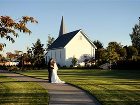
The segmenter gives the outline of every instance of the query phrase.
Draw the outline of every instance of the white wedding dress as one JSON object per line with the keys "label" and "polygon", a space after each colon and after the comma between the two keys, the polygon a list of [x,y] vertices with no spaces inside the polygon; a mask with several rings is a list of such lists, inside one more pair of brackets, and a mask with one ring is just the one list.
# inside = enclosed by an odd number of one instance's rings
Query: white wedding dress
{"label": "white wedding dress", "polygon": [[60,80],[57,74],[57,72],[58,68],[56,63],[54,63],[54,70],[53,68],[51,79],[51,83],[65,83],[65,82]]}

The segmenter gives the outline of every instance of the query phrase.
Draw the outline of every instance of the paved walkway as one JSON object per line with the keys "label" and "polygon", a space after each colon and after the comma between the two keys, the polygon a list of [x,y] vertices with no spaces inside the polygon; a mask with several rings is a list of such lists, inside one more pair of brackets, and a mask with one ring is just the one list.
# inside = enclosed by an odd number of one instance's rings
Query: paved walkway
{"label": "paved walkway", "polygon": [[1,70],[0,69],[0,74],[3,74],[7,76],[7,77],[14,78],[20,81],[32,82],[36,82],[38,83],[46,89],[47,89],[49,94],[50,94],[50,101],[49,105],[100,105],[100,103],[96,101],[96,99],[90,95],[88,94],[84,91],[80,89],[75,87],[68,84],[54,84],[48,83],[48,80],[38,79],[30,77],[25,76],[18,74],[8,72]]}

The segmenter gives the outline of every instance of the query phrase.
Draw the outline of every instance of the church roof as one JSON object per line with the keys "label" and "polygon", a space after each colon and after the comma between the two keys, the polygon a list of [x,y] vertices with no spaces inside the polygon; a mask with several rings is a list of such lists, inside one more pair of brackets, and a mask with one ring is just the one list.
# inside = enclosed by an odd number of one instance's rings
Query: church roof
{"label": "church roof", "polygon": [[48,50],[51,49],[64,48],[68,43],[80,30],[75,30],[77,31],[70,32],[62,35],[57,38],[48,48]]}
{"label": "church roof", "polygon": [[98,48],[92,43],[84,32],[80,29],[78,30],[64,34],[58,37],[48,48],[48,50],[62,48],[64,48],[76,34],[80,31],[91,45],[96,49]]}

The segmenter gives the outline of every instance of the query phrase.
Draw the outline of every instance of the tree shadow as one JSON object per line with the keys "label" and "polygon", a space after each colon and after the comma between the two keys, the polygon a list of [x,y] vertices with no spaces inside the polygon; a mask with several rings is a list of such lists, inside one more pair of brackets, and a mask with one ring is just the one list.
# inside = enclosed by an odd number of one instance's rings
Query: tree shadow
{"label": "tree shadow", "polygon": [[11,93],[7,92],[9,93],[0,93],[0,104],[4,104],[9,105],[9,104],[20,105],[18,104],[26,105],[24,104],[33,105],[48,105],[48,97],[47,99],[48,95],[49,94],[43,93]]}

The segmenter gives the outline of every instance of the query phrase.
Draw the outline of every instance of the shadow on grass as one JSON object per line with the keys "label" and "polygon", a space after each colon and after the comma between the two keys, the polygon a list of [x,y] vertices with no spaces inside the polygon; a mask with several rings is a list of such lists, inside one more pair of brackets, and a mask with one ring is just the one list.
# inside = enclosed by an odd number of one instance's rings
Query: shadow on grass
{"label": "shadow on grass", "polygon": [[138,71],[134,71],[120,70],[122,71],[116,70],[110,70],[112,71],[108,70],[74,70],[73,73],[70,73],[66,71],[60,71],[62,72],[58,75],[63,76],[70,76],[68,77],[73,76],[83,76],[83,78],[88,77],[86,76],[97,77],[95,76],[106,78],[121,79],[132,79],[136,80],[140,79],[140,71],[136,70]]}
{"label": "shadow on grass", "polygon": [[[30,82],[24,81],[2,81],[4,82],[0,82],[1,87],[0,88],[0,104],[11,105],[48,105],[49,96],[47,92],[43,89],[40,87],[37,86],[39,85],[34,85],[34,83],[32,83],[36,81],[31,82],[29,81]],[[41,81],[39,82],[43,82],[45,81]]]}
{"label": "shadow on grass", "polygon": [[32,105],[48,105],[47,101],[48,99],[47,100],[48,94],[46,93],[0,93],[0,104],[13,105],[17,105],[22,104],[23,105],[27,104]]}
{"label": "shadow on grass", "polygon": [[125,105],[140,105],[140,101],[100,101],[104,104],[104,103],[108,103],[105,105],[124,105],[125,102]]}

